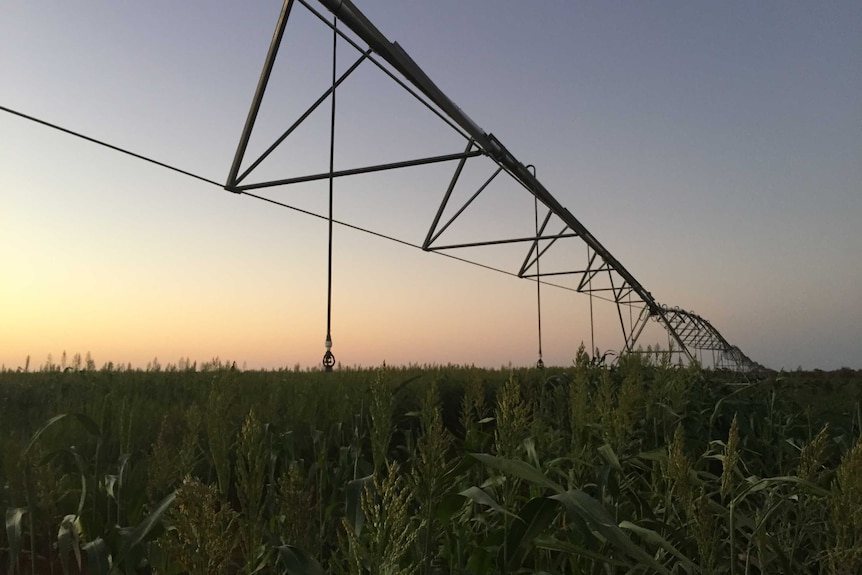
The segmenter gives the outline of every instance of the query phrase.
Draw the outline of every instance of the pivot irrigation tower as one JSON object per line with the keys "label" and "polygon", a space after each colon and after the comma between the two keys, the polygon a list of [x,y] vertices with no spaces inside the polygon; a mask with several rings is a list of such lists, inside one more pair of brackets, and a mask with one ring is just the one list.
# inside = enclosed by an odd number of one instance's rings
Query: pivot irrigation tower
{"label": "pivot irrigation tower", "polygon": [[[656,321],[666,329],[673,353],[691,362],[705,351],[712,353],[716,367],[748,371],[762,369],[737,347],[730,344],[709,321],[693,313],[659,304],[652,295],[537,178],[534,169],[521,163],[498,138],[482,129],[443,92],[398,44],[389,40],[350,0],[318,0],[332,15],[327,17],[307,0],[285,0],[276,27],[224,189],[237,194],[249,194],[261,189],[315,181],[329,181],[329,279],[325,366],[329,370],[335,362],[331,349],[332,184],[336,178],[437,163],[455,162],[454,172],[421,246],[426,251],[445,251],[505,244],[522,244],[526,251],[516,275],[537,282],[539,309],[539,363],[541,367],[541,285],[551,276],[567,276],[575,279],[578,292],[610,300],[615,304],[624,341],[623,352],[633,352],[640,336],[649,320]],[[334,171],[332,158],[335,142],[336,88],[366,61],[379,69],[464,138],[465,148],[447,154]],[[332,81],[329,88],[257,158],[247,162],[246,152],[291,12],[298,3],[333,31]],[[535,234],[525,237],[505,237],[479,242],[445,244],[438,241],[447,229],[482,192],[499,175],[512,179],[535,199]],[[246,183],[248,178],[264,160],[307,119],[310,114],[329,99],[331,107],[329,171],[287,178]],[[478,157],[486,157],[498,166],[488,180],[445,222],[441,220],[466,163]],[[583,253],[585,243],[586,261],[575,269],[540,269],[540,258],[551,249]],[[336,48],[339,38],[354,48],[358,56],[342,74],[336,75]],[[539,205],[548,211],[539,219]]]}

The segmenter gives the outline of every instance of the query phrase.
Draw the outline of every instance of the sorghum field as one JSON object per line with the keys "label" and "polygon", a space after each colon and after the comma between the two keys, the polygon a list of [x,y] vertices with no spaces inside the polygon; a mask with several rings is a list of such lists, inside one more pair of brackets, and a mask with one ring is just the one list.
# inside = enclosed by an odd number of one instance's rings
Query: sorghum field
{"label": "sorghum field", "polygon": [[0,372],[0,499],[5,509],[5,533],[0,539],[0,571],[9,574],[280,574],[617,573],[862,574],[862,443],[859,439],[862,372],[774,373],[753,381],[737,374],[674,366],[662,352],[621,357],[613,366],[596,365],[581,351],[571,368],[495,370],[435,366],[366,370],[245,372],[219,362],[131,370],[76,361],[74,370],[48,364],[33,372]]}

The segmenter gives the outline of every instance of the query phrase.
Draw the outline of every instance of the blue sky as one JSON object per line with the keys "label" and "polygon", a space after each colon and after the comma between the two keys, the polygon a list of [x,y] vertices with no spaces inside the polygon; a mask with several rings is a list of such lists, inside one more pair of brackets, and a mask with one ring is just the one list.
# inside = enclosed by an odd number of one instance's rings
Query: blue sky
{"label": "blue sky", "polygon": [[[400,44],[462,109],[525,163],[534,163],[545,186],[586,225],[660,302],[702,314],[753,359],[773,368],[862,368],[862,4],[855,3],[400,2],[377,0],[356,3],[383,33]],[[156,168],[3,113],[0,118],[0,261],[4,270],[0,299],[0,362],[8,366],[91,350],[97,362],[227,358],[256,367],[318,363],[325,331],[326,224]],[[218,181],[225,180],[281,4],[277,2],[13,3],[4,6],[0,26],[0,104],[139,152]],[[422,363],[531,364],[536,356],[535,285],[342,229],[335,229],[333,351],[345,364]],[[372,67],[363,64],[337,93],[336,169],[462,150],[463,142]],[[420,244],[454,166],[436,166],[335,181],[335,216]],[[326,88],[331,72],[331,34],[296,6],[250,148],[259,151]],[[589,343],[589,297],[543,289],[544,352],[548,363],[568,364],[581,340]],[[528,229],[533,217],[530,198],[504,186],[483,196],[452,237],[483,239],[506,230]],[[261,174],[282,177],[325,169],[329,161],[327,104],[261,168]],[[319,212],[325,211],[326,184],[267,190],[268,196]],[[596,345],[602,349],[620,348],[614,308],[596,307]],[[517,268],[522,255],[491,249],[464,254],[487,263]],[[351,48],[339,45],[340,71],[355,57]],[[652,325],[643,344],[667,341]]]}

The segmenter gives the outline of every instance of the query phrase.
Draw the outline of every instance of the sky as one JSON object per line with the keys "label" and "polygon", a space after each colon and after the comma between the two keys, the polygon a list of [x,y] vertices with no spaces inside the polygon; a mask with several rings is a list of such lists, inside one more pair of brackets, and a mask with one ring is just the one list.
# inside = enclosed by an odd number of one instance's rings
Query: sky
{"label": "sky", "polygon": [[[862,367],[862,2],[567,2],[358,0],[356,4],[389,39],[398,42],[442,90],[484,130],[497,136],[521,162],[535,164],[540,182],[590,230],[660,303],[697,312],[755,361],[774,369]],[[319,365],[326,333],[327,222],[157,167],[0,111],[0,362],[6,369],[89,352],[97,363],[176,363],[180,358],[232,360],[251,369]],[[281,6],[280,1],[147,2],[5,2],[0,13],[0,104],[222,183],[227,176]],[[341,365],[418,364],[532,365],[538,354],[536,284],[336,225],[333,237],[332,350]],[[336,90],[335,170],[463,151],[464,140],[367,61]],[[420,245],[455,168],[449,163],[334,180],[334,218]],[[265,150],[332,82],[332,33],[298,3],[292,13],[249,148],[249,155]],[[569,366],[580,343],[618,351],[623,342],[614,305],[546,285],[541,289],[544,363]],[[447,232],[451,241],[470,241],[529,233],[535,219],[532,197],[510,184],[494,182]],[[251,182],[322,172],[329,168],[329,100],[251,175]],[[325,215],[329,186],[326,181],[262,190],[260,195]],[[458,251],[457,255],[516,272],[525,255],[522,246]],[[470,161],[454,197],[467,198],[489,174],[488,163]],[[359,56],[342,40],[335,55],[339,74]],[[667,345],[667,334],[652,322],[639,343]],[[572,244],[572,253],[558,256],[585,261],[584,244]]]}

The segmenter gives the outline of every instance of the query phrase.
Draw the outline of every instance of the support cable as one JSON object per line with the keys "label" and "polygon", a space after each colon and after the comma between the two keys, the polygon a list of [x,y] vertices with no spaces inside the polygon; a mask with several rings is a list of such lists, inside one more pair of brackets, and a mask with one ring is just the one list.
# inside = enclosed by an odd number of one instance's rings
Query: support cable
{"label": "support cable", "polygon": [[[86,135],[82,133],[69,129],[0,105],[0,110],[27,120],[107,148],[168,170],[193,178],[224,190],[224,184],[155,159]],[[515,278],[522,279],[517,273],[489,265],[441,251],[425,251],[422,246],[405,240],[333,218],[331,222],[340,226],[419,250],[425,253],[430,253]],[[327,216],[307,210],[242,189],[239,194],[252,198],[308,216],[323,220],[330,220]],[[546,281],[540,281],[544,285],[577,293],[582,293],[577,288]],[[610,303],[614,303],[613,299],[601,296],[591,295],[591,299],[595,298]]]}
{"label": "support cable", "polygon": [[91,137],[43,120],[0,105],[0,110],[33,122],[76,137],[138,159],[161,167],[196,179],[201,181],[215,185],[221,188],[223,185],[215,181],[192,173],[131,151]]}
{"label": "support cable", "polygon": [[325,346],[326,350],[322,361],[325,371],[330,372],[335,364],[335,358],[331,351],[332,346],[331,331],[331,306],[332,298],[333,212],[334,165],[336,105],[337,39],[338,41],[337,26],[338,19],[334,16],[333,30],[332,75],[331,102],[330,147],[329,168],[329,200],[328,223],[328,265],[327,288],[327,313]]}
{"label": "support cable", "polygon": [[[539,242],[540,231],[539,230],[538,203],[538,197],[534,195],[534,205],[536,240],[535,244],[537,255],[535,262],[536,266],[537,305],[538,331],[538,359],[536,365],[537,369],[544,369],[544,364],[542,354],[542,332],[541,299],[541,282]],[[531,164],[525,167],[533,169],[533,176],[536,177],[536,167]]]}
{"label": "support cable", "polygon": [[[596,350],[595,344],[594,329],[593,298],[593,292],[591,287],[592,275],[591,273],[588,278],[589,307],[590,313],[590,322],[591,346],[590,357],[595,358]],[[590,262],[590,246],[587,244],[587,261]]]}
{"label": "support cable", "polygon": [[[332,223],[360,232],[390,241],[428,253],[442,256],[457,261],[515,278],[522,279],[517,273],[444,252],[440,251],[428,251],[423,249],[421,245],[417,244],[392,236],[387,235],[373,230],[335,219]],[[258,200],[291,210],[312,217],[323,220],[328,220],[327,216],[310,211],[270,198],[252,193],[244,190],[242,194]],[[540,281],[544,285],[576,293],[581,293],[576,288],[556,283],[545,281]],[[598,299],[610,303],[614,303],[613,299],[601,296],[592,296]]]}

